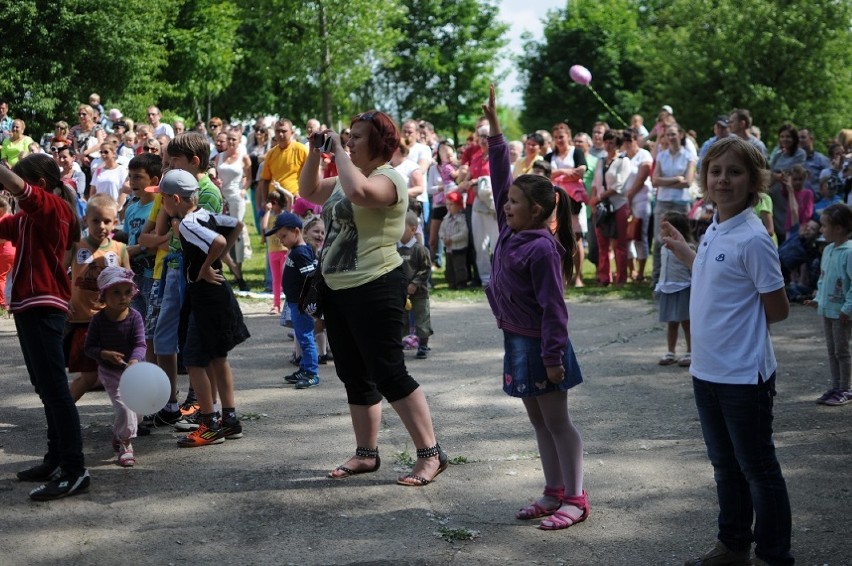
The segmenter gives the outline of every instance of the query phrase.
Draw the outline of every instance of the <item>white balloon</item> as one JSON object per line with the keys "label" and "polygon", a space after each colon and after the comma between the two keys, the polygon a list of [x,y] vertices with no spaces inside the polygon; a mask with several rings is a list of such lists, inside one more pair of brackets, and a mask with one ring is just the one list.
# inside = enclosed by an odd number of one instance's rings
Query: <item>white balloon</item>
{"label": "white balloon", "polygon": [[122,375],[119,386],[119,391],[122,401],[132,410],[143,415],[155,413],[164,407],[169,399],[171,388],[169,380],[165,372],[155,364],[144,362],[139,362],[128,367]]}

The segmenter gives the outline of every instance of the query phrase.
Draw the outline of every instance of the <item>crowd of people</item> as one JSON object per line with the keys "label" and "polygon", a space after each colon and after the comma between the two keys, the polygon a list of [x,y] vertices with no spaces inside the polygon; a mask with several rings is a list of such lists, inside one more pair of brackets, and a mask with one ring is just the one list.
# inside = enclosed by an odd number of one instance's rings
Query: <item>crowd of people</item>
{"label": "crowd of people", "polygon": [[[309,119],[302,138],[291,120],[259,118],[249,129],[214,117],[188,130],[180,119],[166,125],[157,106],[147,108],[146,123],[137,125],[117,108],[105,113],[96,94],[78,108],[78,125],[56,122],[54,132],[37,143],[25,135],[25,122],[9,117],[9,104],[0,101],[0,180],[13,200],[0,197],[0,304],[13,312],[27,369],[46,410],[49,448],[41,464],[17,474],[20,480],[42,482],[29,496],[44,501],[87,491],[91,481],[84,463],[75,402],[100,381],[116,412],[112,443],[120,466],[138,463],[131,440],[160,424],[188,433],[177,441],[179,447],[211,446],[243,437],[228,352],[250,337],[231,286],[248,291],[242,264],[253,252],[244,220],[249,207],[264,244],[271,314],[293,330],[297,371],[283,378],[300,390],[319,386],[318,365],[332,359],[345,388],[356,445],[355,454],[327,475],[337,480],[380,468],[378,437],[383,399],[398,413],[417,451],[414,469],[396,480],[402,486],[425,487],[447,468],[449,458],[436,439],[427,398],[405,365],[404,345],[415,347],[418,360],[431,355],[429,299],[433,270],[444,267],[449,288],[483,287],[505,339],[503,391],[523,400],[538,444],[545,481],[544,496],[517,512],[518,519],[540,519],[542,530],[565,529],[589,517],[589,498],[583,486],[582,439],[569,414],[566,392],[583,380],[567,331],[566,286],[584,287],[583,260],[594,262],[596,285],[652,284],[659,299],[659,319],[667,324],[667,350],[658,363],[689,367],[708,454],[716,472],[720,512],[719,542],[707,555],[686,564],[747,563],[753,539],[759,561],[791,565],[789,500],[772,443],[771,417],[776,368],[768,327],[787,317],[790,299],[802,299],[823,316],[831,373],[830,388],[817,402],[836,406],[852,401],[848,324],[852,311],[852,196],[852,130],[843,130],[827,144],[828,156],[814,150],[815,134],[787,123],[779,126],[777,146],[769,153],[745,108],[718,115],[704,144],[676,121],[672,107],[662,107],[650,131],[639,114],[621,131],[597,121],[588,135],[562,122],[511,141],[500,130],[493,86],[482,116],[462,148],[438,136],[429,122],[411,119],[399,124],[377,109],[361,113],[340,133]],[[117,383],[124,368],[144,360],[158,364],[170,379],[171,395],[161,411],[141,419],[123,403]],[[189,395],[179,403],[178,376],[183,366],[189,376]],[[739,510],[743,492],[751,490],[753,507]],[[678,331],[685,333],[685,353],[677,355]],[[719,356],[720,335],[731,355]],[[66,369],[79,375],[68,385]]]}

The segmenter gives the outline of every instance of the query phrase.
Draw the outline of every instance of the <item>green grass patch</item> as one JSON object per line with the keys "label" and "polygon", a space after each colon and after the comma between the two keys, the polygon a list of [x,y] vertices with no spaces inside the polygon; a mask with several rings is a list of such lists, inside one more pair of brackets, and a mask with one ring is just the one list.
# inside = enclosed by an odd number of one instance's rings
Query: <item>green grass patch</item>
{"label": "green grass patch", "polygon": [[[616,299],[652,300],[654,290],[647,284],[637,284],[629,283],[623,287],[599,287],[595,281],[595,265],[585,259],[583,266],[583,280],[586,286],[581,288],[570,287],[566,289],[565,296],[575,300],[587,300],[594,301]],[[262,244],[260,235],[255,227],[253,214],[248,210],[244,219],[249,231],[253,253],[251,258],[243,263],[243,277],[253,291],[263,291],[266,266],[266,246]],[[433,270],[432,277],[433,288],[430,292],[431,299],[439,301],[448,300],[474,303],[488,301],[482,288],[470,288],[458,290],[449,289],[446,281],[444,268]]]}

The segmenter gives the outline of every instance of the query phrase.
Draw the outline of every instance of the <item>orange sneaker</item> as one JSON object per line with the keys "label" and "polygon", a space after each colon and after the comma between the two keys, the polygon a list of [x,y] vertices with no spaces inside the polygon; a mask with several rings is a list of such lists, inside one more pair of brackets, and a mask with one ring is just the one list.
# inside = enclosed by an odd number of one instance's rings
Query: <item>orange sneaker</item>
{"label": "orange sneaker", "polygon": [[213,429],[208,424],[202,423],[198,429],[187,435],[178,439],[177,443],[179,447],[199,447],[209,445],[225,443],[225,438],[220,427]]}
{"label": "orange sneaker", "polygon": [[186,401],[179,407],[182,417],[186,417],[190,416],[194,414],[198,411],[200,407],[198,403]]}

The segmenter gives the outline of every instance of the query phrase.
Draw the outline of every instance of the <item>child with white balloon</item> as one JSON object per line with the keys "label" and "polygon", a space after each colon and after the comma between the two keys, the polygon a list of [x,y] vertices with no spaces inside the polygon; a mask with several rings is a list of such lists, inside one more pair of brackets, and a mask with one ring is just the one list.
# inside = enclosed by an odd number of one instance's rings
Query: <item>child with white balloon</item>
{"label": "child with white balloon", "polygon": [[124,467],[132,467],[136,462],[131,441],[137,434],[137,413],[125,404],[118,387],[125,368],[144,360],[146,352],[144,325],[142,315],[130,306],[132,298],[139,292],[133,280],[134,271],[121,267],[111,266],[103,269],[97,279],[100,298],[106,306],[92,318],[85,343],[85,354],[97,361],[98,377],[113,404],[115,415],[112,445],[118,456],[118,464]]}

